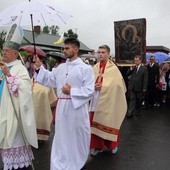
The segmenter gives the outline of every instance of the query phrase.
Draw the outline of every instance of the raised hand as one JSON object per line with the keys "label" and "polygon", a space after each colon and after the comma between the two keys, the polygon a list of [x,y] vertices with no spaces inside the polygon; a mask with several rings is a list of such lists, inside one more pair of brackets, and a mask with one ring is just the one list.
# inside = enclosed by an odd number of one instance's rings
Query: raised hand
{"label": "raised hand", "polygon": [[96,83],[95,85],[95,89],[96,91],[100,91],[102,86],[102,83]]}
{"label": "raised hand", "polygon": [[0,61],[0,67],[4,75],[9,76],[10,75],[10,71],[6,65],[3,61]]}

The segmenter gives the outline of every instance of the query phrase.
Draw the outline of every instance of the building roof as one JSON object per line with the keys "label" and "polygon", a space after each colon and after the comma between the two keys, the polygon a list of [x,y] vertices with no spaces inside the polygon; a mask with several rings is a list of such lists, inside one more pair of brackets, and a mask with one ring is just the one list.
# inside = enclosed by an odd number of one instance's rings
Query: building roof
{"label": "building roof", "polygon": [[146,46],[146,52],[152,52],[150,51],[156,52],[160,51],[161,52],[170,53],[170,49],[166,47],[162,46]]}
{"label": "building roof", "polygon": [[[44,49],[46,51],[58,51],[64,47],[64,46],[63,42],[62,44],[55,45],[54,42],[58,40],[59,40],[60,36],[59,35],[55,35],[44,33],[40,32],[42,33],[35,33],[35,44],[42,49]],[[32,31],[26,30],[24,30],[24,38],[22,42],[22,45],[31,44],[33,44],[33,38]],[[80,44],[80,51],[86,53],[92,51],[92,49],[91,49],[84,44],[80,41],[79,40]]]}

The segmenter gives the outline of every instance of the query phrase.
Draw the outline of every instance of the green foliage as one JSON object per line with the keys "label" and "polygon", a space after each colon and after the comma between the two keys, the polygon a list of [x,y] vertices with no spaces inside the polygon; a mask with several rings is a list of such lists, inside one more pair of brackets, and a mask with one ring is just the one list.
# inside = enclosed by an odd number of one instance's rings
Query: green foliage
{"label": "green foliage", "polygon": [[78,36],[76,32],[75,34],[72,30],[73,29],[69,29],[66,34],[66,32],[65,31],[64,36],[65,37],[76,38],[77,40]]}
{"label": "green foliage", "polygon": [[42,32],[44,33],[56,35],[58,34],[59,26],[55,25],[54,25],[50,27],[48,26],[44,26]]}
{"label": "green foliage", "polygon": [[[58,32],[60,28],[58,27],[60,26],[54,25],[50,27],[48,26],[44,26],[42,32],[44,33],[56,35],[59,34]],[[78,38],[78,34],[73,32],[72,28],[71,30],[70,28],[68,31],[64,33],[64,37],[69,37],[78,39],[76,38]]]}
{"label": "green foliage", "polygon": [[[20,56],[21,54],[22,58],[26,64],[26,62],[29,55],[29,52],[25,51],[20,51]],[[19,55],[18,58],[19,59],[20,59]]]}
{"label": "green foliage", "polygon": [[50,27],[51,33],[51,34],[56,35],[58,34],[59,26],[56,26],[54,25]]}
{"label": "green foliage", "polygon": [[26,57],[28,57],[29,53],[30,52],[24,51],[20,51],[21,56]]}
{"label": "green foliage", "polygon": [[48,64],[51,70],[55,65],[55,59],[51,57],[49,57],[47,61]]}
{"label": "green foliage", "polygon": [[42,33],[50,33],[49,26],[44,26],[42,31],[44,32]]}

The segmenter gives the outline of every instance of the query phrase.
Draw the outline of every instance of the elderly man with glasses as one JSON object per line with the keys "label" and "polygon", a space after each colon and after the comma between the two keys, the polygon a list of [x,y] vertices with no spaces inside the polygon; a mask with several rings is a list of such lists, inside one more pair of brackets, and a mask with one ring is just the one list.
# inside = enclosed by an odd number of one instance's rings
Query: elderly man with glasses
{"label": "elderly man with glasses", "polygon": [[3,46],[2,56],[2,60],[0,62],[0,127],[1,131],[0,140],[0,152],[2,159],[4,167],[3,168],[4,170],[13,169],[19,169],[26,168],[32,163],[33,155],[32,151],[31,146],[37,147],[37,140],[36,127],[34,113],[33,109],[32,92],[32,86],[27,69],[23,65],[20,60],[17,60],[19,47],[22,39],[23,39],[22,29],[15,24],[11,28],[7,35],[6,40]]}

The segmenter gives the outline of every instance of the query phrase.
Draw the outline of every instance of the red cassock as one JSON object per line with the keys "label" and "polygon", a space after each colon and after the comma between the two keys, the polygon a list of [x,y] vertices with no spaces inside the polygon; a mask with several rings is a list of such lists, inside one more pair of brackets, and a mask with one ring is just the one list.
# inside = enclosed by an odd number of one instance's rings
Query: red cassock
{"label": "red cassock", "polygon": [[[118,140],[116,141],[111,141],[100,138],[100,137],[93,134],[91,134],[91,138],[90,149],[94,149],[95,148],[101,150],[105,150],[106,148],[106,147],[111,150],[112,150],[116,147],[118,147],[119,139],[119,134],[118,136]],[[90,115],[90,125],[92,125],[93,118],[94,114],[94,112],[91,112]]]}

